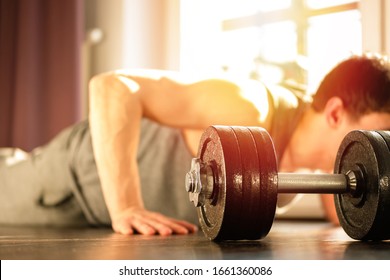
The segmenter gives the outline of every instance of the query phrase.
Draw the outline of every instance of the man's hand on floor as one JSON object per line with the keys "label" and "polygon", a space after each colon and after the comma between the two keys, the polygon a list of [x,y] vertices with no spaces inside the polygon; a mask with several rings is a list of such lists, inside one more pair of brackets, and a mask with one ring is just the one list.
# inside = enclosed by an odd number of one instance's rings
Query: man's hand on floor
{"label": "man's hand on floor", "polygon": [[145,235],[154,235],[156,234],[164,236],[175,234],[187,234],[192,233],[197,231],[197,226],[188,222],[167,217],[159,213],[153,212],[140,208],[130,208],[123,211],[112,220],[112,227],[115,232],[127,235],[131,235],[137,233]]}

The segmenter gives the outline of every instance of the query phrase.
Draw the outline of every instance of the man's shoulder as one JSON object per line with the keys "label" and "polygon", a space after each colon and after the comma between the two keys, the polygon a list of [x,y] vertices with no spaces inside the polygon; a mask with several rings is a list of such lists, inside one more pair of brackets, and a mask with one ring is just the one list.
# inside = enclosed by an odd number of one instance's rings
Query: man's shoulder
{"label": "man's shoulder", "polygon": [[291,109],[300,107],[302,105],[311,103],[311,99],[310,96],[306,95],[304,91],[300,89],[296,89],[283,85],[279,85],[267,85],[268,94],[272,100],[275,109],[282,107],[287,108],[291,108]]}

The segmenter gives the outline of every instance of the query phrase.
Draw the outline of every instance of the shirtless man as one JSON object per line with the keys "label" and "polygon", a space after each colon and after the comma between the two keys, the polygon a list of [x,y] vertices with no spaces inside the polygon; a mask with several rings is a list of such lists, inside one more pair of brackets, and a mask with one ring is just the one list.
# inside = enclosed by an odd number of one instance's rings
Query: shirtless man
{"label": "shirtless man", "polygon": [[[311,101],[304,100],[286,88],[267,86],[255,80],[239,81],[216,78],[186,80],[178,73],[159,71],[118,71],[101,74],[93,78],[90,83],[90,120],[68,129],[41,150],[28,156],[26,160],[8,167],[0,167],[0,177],[3,196],[9,203],[3,203],[2,213],[13,213],[3,218],[3,223],[12,223],[111,225],[114,231],[124,234],[186,234],[196,230],[197,217],[194,208],[188,200],[184,187],[185,172],[189,170],[191,158],[196,155],[201,134],[210,125],[229,125],[260,126],[269,131],[275,145],[280,171],[293,172],[301,168],[332,172],[336,154],[341,141],[348,132],[355,129],[380,130],[390,128],[390,66],[386,59],[379,57],[355,56],[341,63],[328,73]],[[337,224],[332,195],[323,195],[323,204],[329,220]],[[27,192],[25,188],[33,188],[34,192],[24,195],[23,202],[14,202],[21,197],[14,193]],[[13,178],[23,172],[32,187]],[[30,215],[20,220],[21,211]]]}

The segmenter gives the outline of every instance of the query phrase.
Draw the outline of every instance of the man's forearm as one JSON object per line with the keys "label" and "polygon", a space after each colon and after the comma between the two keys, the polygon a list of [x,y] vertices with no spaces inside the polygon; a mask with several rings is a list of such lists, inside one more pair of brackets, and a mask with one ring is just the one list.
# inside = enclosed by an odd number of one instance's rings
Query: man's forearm
{"label": "man's forearm", "polygon": [[111,218],[128,208],[135,207],[143,207],[143,202],[141,196],[140,186],[137,163],[136,162],[136,152],[139,140],[140,122],[142,115],[142,109],[137,92],[128,84],[123,80],[114,75],[101,75],[94,78],[90,84],[90,125],[95,158],[102,186],[104,196]]}

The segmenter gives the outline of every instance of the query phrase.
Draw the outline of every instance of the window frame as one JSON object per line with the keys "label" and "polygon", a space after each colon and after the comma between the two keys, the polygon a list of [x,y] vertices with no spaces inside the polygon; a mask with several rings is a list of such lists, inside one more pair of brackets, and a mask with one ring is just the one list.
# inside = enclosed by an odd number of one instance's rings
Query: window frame
{"label": "window frame", "polygon": [[315,9],[310,8],[305,4],[306,0],[292,0],[292,4],[291,7],[275,11],[259,12],[252,15],[244,16],[236,18],[227,19],[222,22],[222,31],[231,31],[243,28],[257,26],[255,27],[260,27],[263,25],[284,21],[293,21],[297,27],[297,50],[299,55],[306,55],[307,51],[307,40],[306,36],[309,22],[309,18],[316,16],[325,15],[354,10],[359,10],[359,1]]}

